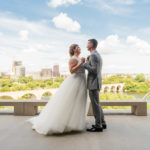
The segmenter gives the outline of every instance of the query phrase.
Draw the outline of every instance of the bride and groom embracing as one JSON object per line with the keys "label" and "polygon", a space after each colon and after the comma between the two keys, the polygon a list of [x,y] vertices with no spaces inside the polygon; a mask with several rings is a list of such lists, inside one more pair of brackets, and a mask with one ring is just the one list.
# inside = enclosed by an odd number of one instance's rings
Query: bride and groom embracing
{"label": "bride and groom embracing", "polygon": [[[101,132],[107,128],[106,121],[105,123],[103,111],[99,102],[99,92],[101,88],[102,82],[101,74],[102,64],[102,59],[100,55],[96,50],[98,43],[96,39],[88,39],[87,49],[91,52],[90,56],[86,59],[82,57],[80,58],[81,49],[77,44],[73,44],[70,46],[69,53],[71,57],[69,61],[69,68],[71,75],[66,78],[60,86],[56,93],[52,97],[38,116],[31,117],[27,120],[32,124],[32,129],[36,130],[38,133],[46,135],[53,134],[69,132],[74,131],[83,131],[85,130],[93,132]],[[87,91],[91,101],[93,112],[95,119],[95,124],[90,128],[86,129],[86,116],[88,111],[87,102]],[[89,70],[88,71],[88,76],[86,81],[85,69]]]}

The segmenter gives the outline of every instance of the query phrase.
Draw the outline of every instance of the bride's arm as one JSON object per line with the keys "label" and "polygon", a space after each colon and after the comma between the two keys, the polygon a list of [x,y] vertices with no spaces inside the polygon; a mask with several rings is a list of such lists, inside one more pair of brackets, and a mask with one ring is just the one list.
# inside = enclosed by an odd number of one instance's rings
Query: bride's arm
{"label": "bride's arm", "polygon": [[69,64],[69,69],[71,73],[73,73],[79,69],[83,63],[83,62],[82,60],[79,64],[78,61],[75,59],[70,59]]}

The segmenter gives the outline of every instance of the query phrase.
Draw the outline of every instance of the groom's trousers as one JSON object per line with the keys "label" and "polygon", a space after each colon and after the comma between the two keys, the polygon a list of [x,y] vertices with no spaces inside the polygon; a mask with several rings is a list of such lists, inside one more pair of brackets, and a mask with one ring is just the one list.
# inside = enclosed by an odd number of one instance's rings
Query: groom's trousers
{"label": "groom's trousers", "polygon": [[99,97],[99,90],[89,90],[89,94],[92,106],[93,112],[95,119],[95,124],[97,128],[101,127],[103,122],[104,123],[105,123],[103,111],[100,104]]}

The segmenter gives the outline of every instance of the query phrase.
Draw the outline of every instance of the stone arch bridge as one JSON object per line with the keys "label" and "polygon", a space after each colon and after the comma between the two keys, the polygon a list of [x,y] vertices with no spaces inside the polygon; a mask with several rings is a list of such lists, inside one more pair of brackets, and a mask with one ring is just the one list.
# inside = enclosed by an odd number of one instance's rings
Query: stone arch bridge
{"label": "stone arch bridge", "polygon": [[119,83],[115,84],[103,84],[101,89],[101,93],[108,92],[122,92],[123,91],[124,83]]}
{"label": "stone arch bridge", "polygon": [[[19,99],[17,98],[21,97],[26,94],[30,94],[29,93],[33,95],[35,97],[33,98],[40,99],[41,99],[43,94],[46,92],[50,92],[52,95],[55,94],[56,90],[57,92],[57,87],[56,89],[42,89],[36,90],[38,89],[34,90],[18,91],[4,92],[0,92],[0,96],[9,96],[13,98],[14,99]],[[102,85],[101,91],[100,91],[101,93],[108,92],[122,92],[123,90],[124,83],[120,83],[116,84],[106,84]]]}
{"label": "stone arch bridge", "polygon": [[26,94],[31,94],[35,97],[33,98],[40,99],[41,99],[43,94],[46,92],[50,92],[52,95],[58,90],[56,89],[42,89],[36,90],[38,89],[34,90],[30,90],[22,91],[18,91],[4,92],[0,92],[0,96],[9,96],[13,98],[14,99],[19,99],[17,98],[21,97]]}

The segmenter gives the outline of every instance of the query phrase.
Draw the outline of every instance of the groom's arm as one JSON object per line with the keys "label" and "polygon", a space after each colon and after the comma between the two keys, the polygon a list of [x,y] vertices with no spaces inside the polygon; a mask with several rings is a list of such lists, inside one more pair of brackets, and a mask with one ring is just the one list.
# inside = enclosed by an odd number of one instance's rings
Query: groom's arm
{"label": "groom's arm", "polygon": [[91,61],[91,65],[88,64],[90,63],[84,63],[83,66],[84,68],[88,70],[88,71],[92,73],[97,74],[97,59],[95,55],[91,55],[90,57]]}

